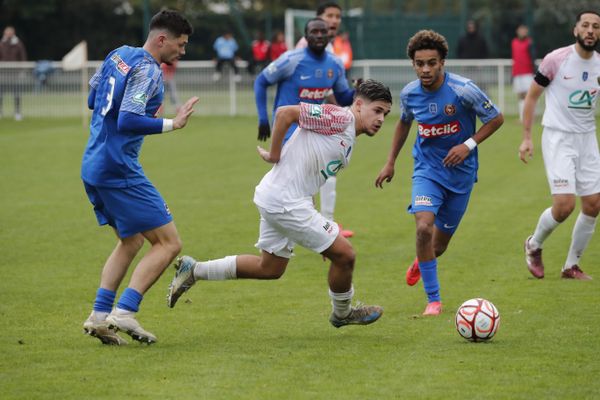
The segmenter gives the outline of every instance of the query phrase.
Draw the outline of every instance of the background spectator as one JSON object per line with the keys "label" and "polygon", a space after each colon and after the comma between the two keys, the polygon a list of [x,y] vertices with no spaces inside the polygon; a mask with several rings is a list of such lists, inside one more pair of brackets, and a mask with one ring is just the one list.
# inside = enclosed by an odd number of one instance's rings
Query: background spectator
{"label": "background spectator", "polygon": [[266,40],[262,31],[258,31],[256,39],[252,42],[251,46],[252,52],[252,59],[249,65],[249,71],[252,75],[256,72],[260,72],[269,62],[269,52],[270,42]]}
{"label": "background spectator", "polygon": [[461,59],[483,59],[488,58],[488,47],[485,38],[480,34],[478,26],[474,20],[468,20],[466,28],[466,34],[462,36],[459,40],[457,51],[457,57]]}
{"label": "background spectator", "polygon": [[273,36],[269,50],[269,57],[270,61],[275,61],[282,54],[287,50],[287,46],[285,42],[285,38],[283,32],[277,30]]}
{"label": "background spectator", "polygon": [[241,78],[238,68],[235,63],[236,53],[239,47],[231,32],[226,32],[214,41],[213,47],[217,55],[217,59],[216,70],[213,76],[213,80],[216,81],[221,78],[223,65],[228,64],[233,68],[235,75],[235,80],[240,82]]}
{"label": "background spectator", "polygon": [[[27,56],[25,47],[22,41],[16,36],[14,27],[8,25],[4,30],[2,38],[0,42],[0,61],[13,62],[22,62],[27,60]],[[14,96],[14,118],[18,121],[22,120],[21,105],[20,84],[24,77],[22,71],[15,69],[8,72],[9,75],[2,85],[0,83],[0,117],[2,117],[2,110],[3,96],[5,92],[12,92]]]}
{"label": "background spectator", "polygon": [[513,91],[518,95],[518,103],[519,117],[522,122],[524,102],[527,92],[533,80],[533,75],[535,70],[534,63],[535,58],[532,39],[529,36],[529,31],[526,25],[520,24],[516,31],[516,36],[511,43],[511,56],[513,63],[512,67],[513,87]]}

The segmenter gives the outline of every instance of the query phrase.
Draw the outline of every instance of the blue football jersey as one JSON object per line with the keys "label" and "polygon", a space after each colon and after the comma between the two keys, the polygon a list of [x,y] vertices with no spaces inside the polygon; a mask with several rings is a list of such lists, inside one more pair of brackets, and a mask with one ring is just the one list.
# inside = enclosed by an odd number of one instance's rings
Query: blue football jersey
{"label": "blue football jersey", "polygon": [[442,86],[434,92],[425,91],[417,79],[404,87],[400,94],[401,118],[405,123],[416,120],[418,124],[417,137],[413,148],[414,166],[414,176],[421,176],[435,181],[449,190],[459,193],[467,193],[477,179],[478,159],[477,147],[473,150],[463,163],[454,167],[445,167],[442,162],[451,148],[470,138],[476,131],[476,116],[485,124],[500,114],[499,110],[491,101],[471,80],[452,73],[446,73]]}
{"label": "blue football jersey", "polygon": [[162,103],[164,89],[160,64],[143,48],[124,46],[113,51],[107,56],[102,65],[90,80],[90,87],[96,90],[93,113],[90,125],[90,136],[83,157],[81,176],[84,181],[95,186],[110,187],[128,187],[147,181],[138,159],[138,155],[143,141],[144,135],[131,132],[119,131],[117,127],[119,112],[128,112],[150,117],[155,117]]}
{"label": "blue football jersey", "polygon": [[[315,104],[322,104],[329,92],[333,90],[334,94],[346,92],[349,88],[342,62],[331,53],[324,51],[321,55],[317,55],[308,48],[300,48],[284,53],[261,72],[270,84],[278,84],[273,109],[273,118],[275,115],[275,111],[278,107],[288,105],[297,105],[301,102]],[[298,125],[293,124],[286,134],[286,139],[292,134]]]}

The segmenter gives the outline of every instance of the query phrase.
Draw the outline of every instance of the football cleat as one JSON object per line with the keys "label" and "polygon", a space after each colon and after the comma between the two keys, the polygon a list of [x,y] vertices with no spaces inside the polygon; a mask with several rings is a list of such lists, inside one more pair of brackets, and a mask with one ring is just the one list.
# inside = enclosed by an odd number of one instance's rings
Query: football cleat
{"label": "football cleat", "polygon": [[575,265],[570,268],[566,269],[561,272],[561,278],[566,279],[588,280],[592,280],[592,277],[586,274],[582,271],[578,265]]}
{"label": "football cleat", "polygon": [[345,238],[350,238],[354,236],[354,231],[349,230],[345,230],[343,229],[341,224],[338,224],[340,234]]}
{"label": "football cleat", "polygon": [[442,303],[439,301],[434,301],[436,302],[432,302],[428,303],[426,308],[422,315],[426,316],[433,315],[431,316],[440,315],[442,312]]}
{"label": "football cleat", "polygon": [[130,315],[120,315],[113,311],[107,318],[108,327],[111,329],[115,329],[127,333],[132,339],[149,345],[158,341],[155,335],[149,332],[144,330],[134,316]]}
{"label": "football cleat", "polygon": [[334,327],[339,328],[346,325],[368,325],[378,320],[381,316],[383,312],[383,308],[379,306],[365,305],[360,304],[352,308],[349,315],[344,318],[339,318],[333,312],[329,319],[330,322]]}
{"label": "football cleat", "polygon": [[180,296],[188,290],[195,284],[194,269],[196,264],[196,260],[189,256],[184,256],[177,259],[175,266],[176,270],[176,273],[169,287],[169,292],[167,296],[167,303],[170,308],[173,308]]}
{"label": "football cleat", "polygon": [[420,279],[421,275],[417,258],[416,257],[414,261],[412,264],[408,269],[406,273],[406,281],[407,285],[412,286],[414,286]]}
{"label": "football cleat", "polygon": [[93,311],[83,325],[84,333],[97,338],[104,344],[109,345],[114,345],[119,346],[126,345],[129,343],[120,336],[113,330],[109,329],[108,324],[105,320],[102,321],[95,318]]}
{"label": "football cleat", "polygon": [[529,236],[526,240],[524,245],[526,257],[526,262],[528,269],[532,275],[536,278],[540,279],[544,278],[544,266],[542,260],[542,248],[534,249],[530,248],[529,243],[532,237],[533,236]]}

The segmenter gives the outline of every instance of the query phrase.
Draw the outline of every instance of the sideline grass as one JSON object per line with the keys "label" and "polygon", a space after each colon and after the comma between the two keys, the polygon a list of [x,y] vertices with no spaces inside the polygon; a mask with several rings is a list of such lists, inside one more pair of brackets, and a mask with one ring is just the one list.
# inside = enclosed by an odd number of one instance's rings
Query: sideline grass
{"label": "sideline grass", "polygon": [[[299,248],[282,280],[269,282],[239,281],[198,283],[171,311],[165,304],[166,289],[173,273],[171,268],[146,296],[138,319],[160,339],[156,345],[112,348],[83,335],[81,326],[91,307],[102,264],[116,242],[107,228],[98,228],[79,179],[79,160],[88,135],[77,119],[26,120],[20,123],[3,120],[0,125],[0,318],[0,397],[4,399],[154,398],[201,399],[389,399],[394,398],[591,399],[600,397],[596,377],[600,374],[598,329],[600,325],[599,290],[600,276],[598,234],[593,239],[583,261],[583,269],[597,279],[590,282],[563,281],[558,277],[569,243],[573,217],[556,231],[544,247],[548,274],[542,282],[531,278],[524,266],[522,243],[550,201],[538,145],[535,159],[526,167],[516,158],[520,135],[516,121],[508,120],[502,130],[481,146],[480,182],[476,186],[467,213],[447,253],[440,260],[440,276],[445,312],[440,318],[421,318],[425,302],[421,284],[412,289],[403,283],[404,271],[414,257],[414,222],[405,210],[410,190],[410,148],[402,150],[393,183],[382,191],[374,189],[374,180],[386,157],[395,120],[393,116],[375,138],[359,137],[351,165],[338,179],[337,219],[358,234],[352,240],[358,255],[355,277],[356,299],[386,307],[382,320],[368,327],[331,328],[327,320],[330,308],[326,284],[327,267],[318,256]],[[141,163],[169,204],[184,242],[184,252],[203,259],[254,251],[259,217],[252,203],[253,188],[269,167],[256,155],[256,118],[194,118],[186,130],[163,136],[147,137]],[[497,305],[503,319],[496,338],[491,343],[471,344],[460,338],[453,327],[454,310],[466,299],[482,296]]]}

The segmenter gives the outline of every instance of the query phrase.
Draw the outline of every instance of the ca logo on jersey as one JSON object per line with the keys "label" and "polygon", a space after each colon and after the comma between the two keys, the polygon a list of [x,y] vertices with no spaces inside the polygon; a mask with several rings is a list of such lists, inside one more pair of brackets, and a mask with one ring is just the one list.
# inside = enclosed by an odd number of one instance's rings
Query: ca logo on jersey
{"label": "ca logo on jersey", "polygon": [[327,179],[330,177],[336,176],[337,172],[342,168],[342,161],[338,160],[334,160],[330,162],[329,162],[325,168],[320,171],[320,173],[325,177],[323,178]]}
{"label": "ca logo on jersey", "polygon": [[135,103],[145,106],[147,102],[147,97],[146,93],[140,92],[141,93],[137,93],[133,96],[132,101]]}
{"label": "ca logo on jersey", "polygon": [[310,117],[317,118],[321,118],[323,113],[323,110],[321,105],[318,105],[314,104],[310,106],[309,113]]}
{"label": "ca logo on jersey", "polygon": [[568,108],[577,109],[591,109],[594,99],[597,95],[597,91],[595,90],[590,91],[586,90],[578,90],[571,93],[569,97],[569,103]]}

